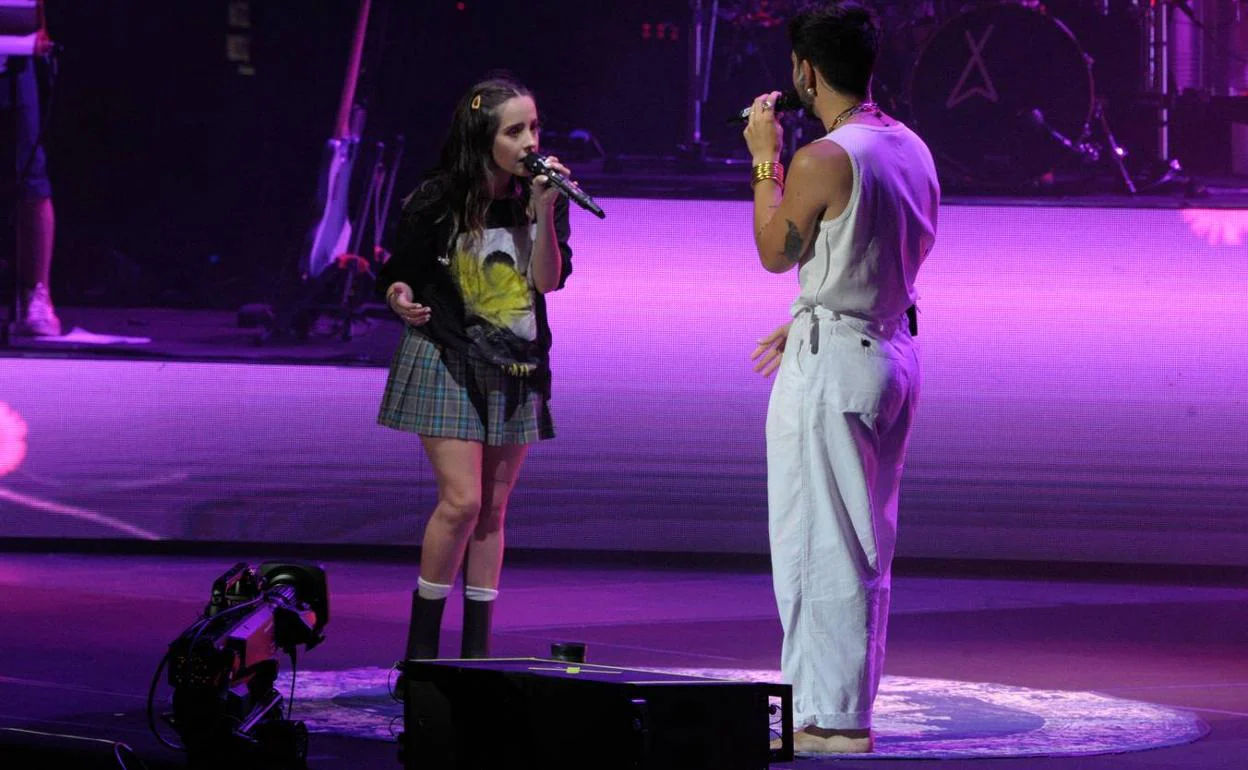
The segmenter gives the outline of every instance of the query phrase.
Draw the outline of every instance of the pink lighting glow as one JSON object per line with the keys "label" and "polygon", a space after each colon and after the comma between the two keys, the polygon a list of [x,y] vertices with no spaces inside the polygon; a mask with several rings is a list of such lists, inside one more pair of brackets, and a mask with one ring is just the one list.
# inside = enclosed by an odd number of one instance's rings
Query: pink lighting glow
{"label": "pink lighting glow", "polygon": [[19,468],[26,455],[26,447],[27,425],[19,413],[10,408],[7,404],[0,402],[0,476],[4,476]]}

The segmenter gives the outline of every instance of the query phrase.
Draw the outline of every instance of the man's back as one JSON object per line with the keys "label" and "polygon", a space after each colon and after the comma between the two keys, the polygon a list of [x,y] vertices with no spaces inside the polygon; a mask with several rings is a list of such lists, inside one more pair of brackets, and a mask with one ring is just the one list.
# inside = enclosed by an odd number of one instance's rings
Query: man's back
{"label": "man's back", "polygon": [[889,119],[886,126],[868,122],[846,124],[819,141],[833,142],[848,154],[854,179],[847,206],[836,217],[821,221],[810,254],[801,266],[799,305],[819,305],[831,310],[869,319],[892,319],[903,313],[918,299],[913,285],[919,268],[934,243],[939,200],[939,188],[932,156],[923,141],[905,126]]}

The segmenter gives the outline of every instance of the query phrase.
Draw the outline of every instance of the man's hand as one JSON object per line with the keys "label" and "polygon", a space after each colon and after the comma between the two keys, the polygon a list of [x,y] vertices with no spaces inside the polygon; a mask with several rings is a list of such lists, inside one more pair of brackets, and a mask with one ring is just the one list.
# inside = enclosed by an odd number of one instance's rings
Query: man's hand
{"label": "man's hand", "polygon": [[756,348],[750,356],[750,359],[755,361],[754,370],[765,377],[769,377],[779,368],[786,345],[789,332],[792,322],[790,321],[779,327],[765,337],[759,340]]}
{"label": "man's hand", "polygon": [[761,95],[754,100],[748,121],[743,134],[754,164],[770,161],[778,161],[783,143],[783,129],[776,115],[774,107],[782,93],[776,91]]}

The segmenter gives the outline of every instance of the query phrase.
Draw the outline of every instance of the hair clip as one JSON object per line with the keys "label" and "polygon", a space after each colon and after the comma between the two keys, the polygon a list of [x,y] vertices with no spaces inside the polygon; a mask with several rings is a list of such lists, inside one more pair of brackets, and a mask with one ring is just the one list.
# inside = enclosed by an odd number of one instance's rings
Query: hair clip
{"label": "hair clip", "polygon": [[479,109],[481,105],[481,95],[477,93],[472,100],[470,105],[470,109],[474,111]]}

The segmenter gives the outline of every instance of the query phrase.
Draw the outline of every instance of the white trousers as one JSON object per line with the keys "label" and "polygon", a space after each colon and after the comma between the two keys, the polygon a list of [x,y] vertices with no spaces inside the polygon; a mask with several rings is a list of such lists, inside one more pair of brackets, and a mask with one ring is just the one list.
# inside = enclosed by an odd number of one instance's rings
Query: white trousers
{"label": "white trousers", "polygon": [[[872,708],[882,674],[890,596],[891,566],[896,540],[899,481],[920,386],[920,372],[916,348],[903,317],[891,322],[868,322],[816,308],[802,312],[794,319],[770,399],[766,426],[770,541],[774,586],[784,633],[781,666],[785,681],[793,686],[795,728],[814,726],[831,729],[870,728]],[[812,327],[819,340],[812,345]]]}

